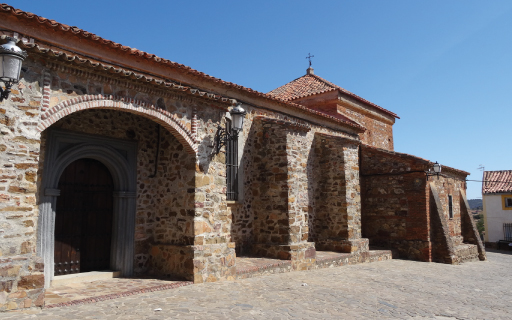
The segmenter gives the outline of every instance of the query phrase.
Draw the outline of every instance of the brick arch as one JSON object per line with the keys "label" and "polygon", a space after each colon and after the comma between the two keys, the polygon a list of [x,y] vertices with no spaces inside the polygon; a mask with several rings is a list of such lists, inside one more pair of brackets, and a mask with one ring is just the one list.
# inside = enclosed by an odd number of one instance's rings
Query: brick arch
{"label": "brick arch", "polygon": [[[178,139],[188,153],[193,154],[197,153],[197,148],[195,135],[189,130],[182,123],[178,121],[177,117],[166,110],[162,110],[151,104],[135,99],[110,95],[109,96],[97,95],[86,95],[64,101],[46,110],[41,116],[41,121],[37,128],[40,133],[59,120],[75,112],[91,109],[110,109],[128,112],[145,117],[160,124]],[[192,123],[191,127],[195,127],[195,123]]]}

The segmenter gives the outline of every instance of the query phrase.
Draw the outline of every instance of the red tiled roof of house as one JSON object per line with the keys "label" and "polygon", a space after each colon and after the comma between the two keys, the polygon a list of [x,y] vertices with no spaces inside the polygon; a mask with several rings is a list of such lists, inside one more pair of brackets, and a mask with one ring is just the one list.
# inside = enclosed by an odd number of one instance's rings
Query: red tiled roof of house
{"label": "red tiled roof of house", "polygon": [[482,187],[482,194],[505,193],[512,193],[512,170],[501,170],[499,171],[485,171],[483,179],[484,181]]}
{"label": "red tiled roof of house", "polygon": [[328,81],[314,74],[307,74],[267,93],[269,95],[280,98],[286,101],[290,101],[314,95],[337,90],[353,98],[392,116],[396,118],[400,118],[396,114],[377,105],[351,92]]}
{"label": "red tiled roof of house", "polygon": [[[127,54],[164,64],[177,69],[184,73],[234,89],[243,91],[251,95],[261,97],[267,99],[272,100],[305,113],[330,120],[356,129],[358,131],[363,132],[367,129],[346,117],[334,117],[298,104],[239,85],[211,76],[187,66],[165,59],[159,57],[155,55],[108,40],[74,26],[70,26],[37,15],[29,12],[14,8],[8,4],[2,3],[0,6],[0,12],[5,12],[21,18],[37,21],[39,24],[73,34],[81,38],[96,41],[101,44],[123,52]],[[51,49],[52,54],[68,59],[70,61],[79,61],[82,63],[90,63],[93,67],[99,62],[87,59],[64,52],[61,52]],[[121,68],[113,68],[119,71],[126,73],[126,76],[133,76],[137,78],[147,78],[147,77],[132,71],[128,71]],[[27,47],[33,47],[42,52],[49,50],[30,43]],[[114,67],[98,63],[104,69],[110,69]],[[148,78],[147,81],[154,80]]]}

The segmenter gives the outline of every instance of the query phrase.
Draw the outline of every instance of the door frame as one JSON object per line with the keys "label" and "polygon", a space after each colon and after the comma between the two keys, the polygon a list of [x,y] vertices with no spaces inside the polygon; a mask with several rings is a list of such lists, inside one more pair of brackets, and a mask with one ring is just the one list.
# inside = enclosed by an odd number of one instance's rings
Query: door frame
{"label": "door frame", "polygon": [[43,174],[40,192],[37,246],[37,255],[43,258],[44,264],[45,288],[49,287],[54,276],[55,221],[55,212],[57,198],[60,194],[58,183],[61,175],[65,168],[74,161],[83,158],[90,158],[100,161],[110,170],[114,183],[114,190],[113,223],[110,266],[112,270],[120,271],[122,276],[132,276],[133,270],[136,205],[137,143],[132,141],[117,139],[60,130],[52,130],[48,132],[44,157]]}

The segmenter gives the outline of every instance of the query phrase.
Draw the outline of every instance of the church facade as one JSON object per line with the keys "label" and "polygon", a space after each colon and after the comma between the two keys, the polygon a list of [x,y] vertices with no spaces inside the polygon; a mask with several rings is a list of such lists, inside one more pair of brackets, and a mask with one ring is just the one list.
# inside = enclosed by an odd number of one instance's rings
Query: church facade
{"label": "church facade", "polygon": [[[197,283],[236,279],[236,255],[258,256],[291,261],[293,270],[313,269],[317,250],[349,253],[358,262],[368,258],[370,244],[392,249],[397,256],[420,260],[454,263],[486,257],[465,204],[465,178],[468,173],[445,167],[442,177],[426,177],[433,162],[394,152],[392,127],[397,115],[314,75],[311,68],[299,84],[293,82],[266,94],[221,80],[179,64],[106,40],[82,30],[0,4],[0,35],[18,39],[18,46],[27,51],[19,83],[12,88],[9,98],[0,103],[0,311],[44,305],[44,291],[57,276],[100,270],[113,270],[130,277],[147,275],[183,278]],[[220,147],[219,133],[232,127],[231,111],[238,106],[248,111],[238,137]]]}

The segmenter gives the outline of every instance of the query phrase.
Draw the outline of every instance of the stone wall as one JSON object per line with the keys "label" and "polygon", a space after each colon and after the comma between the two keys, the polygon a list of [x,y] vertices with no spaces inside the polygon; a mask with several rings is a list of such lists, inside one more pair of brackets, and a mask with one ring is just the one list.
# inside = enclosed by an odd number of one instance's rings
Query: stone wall
{"label": "stone wall", "polygon": [[[51,130],[137,142],[137,165],[134,268],[135,275],[150,274],[161,277],[179,277],[201,282],[234,279],[236,274],[235,257],[236,250],[291,260],[292,269],[307,269],[314,265],[316,252],[313,242],[308,242],[310,230],[308,215],[321,215],[312,211],[312,194],[330,192],[327,183],[316,192],[307,177],[319,174],[333,175],[332,183],[341,203],[330,202],[324,206],[336,220],[337,228],[330,229],[327,240],[335,239],[341,247],[332,249],[353,253],[367,250],[367,242],[361,239],[358,162],[356,135],[334,130],[280,113],[243,105],[249,112],[241,137],[242,170],[245,183],[240,201],[231,204],[226,201],[226,172],[224,151],[214,156],[212,152],[218,127],[223,125],[228,107],[234,101],[209,99],[210,93],[197,94],[197,89],[181,92],[178,85],[168,88],[154,82],[150,84],[119,74],[111,73],[91,65],[78,65],[34,50],[25,63],[20,84],[14,87],[10,98],[0,104],[0,150],[2,177],[0,181],[0,235],[3,239],[0,243],[0,310],[42,305],[44,294],[44,269],[53,266],[45,266],[36,255],[38,209],[43,195],[42,182],[47,142]],[[340,148],[323,158],[339,161],[331,164],[327,173],[317,164],[310,163],[314,134],[327,134],[329,141]],[[340,176],[337,166],[343,166]]]}
{"label": "stone wall", "polygon": [[[465,182],[466,174],[460,172],[460,171],[445,167],[442,174],[438,177],[433,177],[429,180],[431,187],[431,197],[433,197],[430,208],[431,227],[432,257],[433,261],[457,264],[469,261],[485,260],[485,250],[479,236],[474,222],[469,210],[469,206],[465,197],[465,191],[466,187]],[[452,196],[453,218],[449,217],[449,196]]]}
{"label": "stone wall", "polygon": [[[362,225],[363,237],[368,237],[372,245],[391,248],[395,257],[426,261],[449,263],[457,263],[478,259],[478,252],[483,252],[483,247],[477,248],[478,244],[474,233],[471,220],[461,208],[465,187],[466,172],[443,166],[442,175],[427,177],[426,172],[433,166],[429,161],[416,157],[361,145],[362,187]],[[452,196],[453,217],[449,218],[449,196]],[[464,237],[461,216],[467,225]],[[480,253],[480,257],[485,257],[484,253]]]}
{"label": "stone wall", "polygon": [[[449,235],[452,239],[454,246],[462,245],[463,241],[463,237],[461,231],[461,215],[460,204],[461,200],[460,196],[460,192],[465,190],[465,176],[456,175],[444,169],[443,174],[436,178],[436,176],[429,178],[429,182],[434,185],[439,195],[443,213],[445,217],[449,231]],[[453,217],[449,218],[449,196],[452,196],[452,203]]]}
{"label": "stone wall", "polygon": [[43,306],[44,290],[44,264],[36,255],[36,236],[38,212],[37,203],[37,174],[40,151],[40,139],[36,128],[38,123],[42,98],[42,92],[43,80],[41,67],[30,58],[24,62],[19,85],[13,85],[9,98],[0,103],[0,255],[0,311],[37,306]]}
{"label": "stone wall", "polygon": [[361,239],[361,200],[360,193],[358,153],[359,144],[353,140],[321,134],[316,134],[313,143],[313,151],[310,156],[308,175],[309,188],[311,195],[309,209],[309,218],[310,234],[309,241],[314,242],[317,250],[323,250],[343,252],[356,252],[368,246],[360,243]]}
{"label": "stone wall", "polygon": [[[360,241],[360,212],[358,162],[357,140],[352,136],[301,122],[295,119],[283,117],[278,114],[263,111],[249,107],[249,112],[244,129],[240,136],[242,146],[241,159],[244,182],[241,200],[230,204],[228,211],[232,214],[233,224],[231,232],[232,239],[236,244],[237,255],[253,255],[266,256],[305,262],[297,263],[293,262],[294,268],[308,268],[314,257],[314,248],[310,238],[311,226],[308,216],[314,215],[312,209],[315,205],[314,186],[318,180],[316,175],[321,175],[324,169],[319,166],[313,155],[313,141],[316,134],[323,134],[333,139],[340,139],[345,142],[340,152],[347,161],[343,163],[343,176],[347,171],[348,189],[343,194],[344,202],[348,204],[351,217],[344,223],[350,231],[350,237],[348,232],[342,245],[347,252],[368,250],[368,241]],[[342,209],[347,212],[347,204]]]}
{"label": "stone wall", "polygon": [[228,209],[226,201],[226,171],[224,150],[215,156],[212,152],[219,123],[225,126],[223,118],[226,113],[226,109],[216,109],[211,107],[198,108],[198,163],[196,168],[195,187],[195,217],[194,221],[195,229],[194,254],[193,266],[194,266],[194,283],[219,281],[220,280],[234,279],[236,270],[235,261],[235,245],[231,239],[232,214]]}
{"label": "stone wall", "polygon": [[430,261],[429,222],[427,207],[426,177],[424,172],[428,167],[428,161],[408,155],[383,150],[362,145],[361,150],[362,202],[362,227],[363,237],[370,239],[370,245],[380,246],[392,249],[394,257],[398,257],[423,261]]}
{"label": "stone wall", "polygon": [[253,154],[250,163],[254,165],[252,172],[255,177],[248,192],[251,196],[251,206],[254,217],[253,229],[254,241],[251,253],[261,256],[292,260],[292,266],[296,269],[303,269],[314,262],[315,252],[313,244],[307,242],[309,229],[307,221],[308,203],[307,159],[311,146],[311,141],[307,135],[309,128],[266,117],[259,117],[253,125],[252,132],[249,136],[251,143],[259,152]]}
{"label": "stone wall", "polygon": [[[135,239],[135,274],[152,273],[159,269],[159,266],[149,267],[157,261],[151,262],[151,249],[156,245],[192,245],[194,237],[194,191],[194,177],[195,173],[194,156],[186,153],[179,141],[167,131],[151,120],[125,112],[99,109],[101,110],[87,110],[69,115],[55,123],[49,130],[54,129],[65,130],[113,138],[137,141],[138,145],[137,160],[137,199]],[[174,270],[174,274],[185,275],[184,266],[173,261],[178,267]],[[46,136],[42,134],[43,144]],[[158,162],[155,173],[156,160]],[[189,255],[189,261],[193,258]]]}

